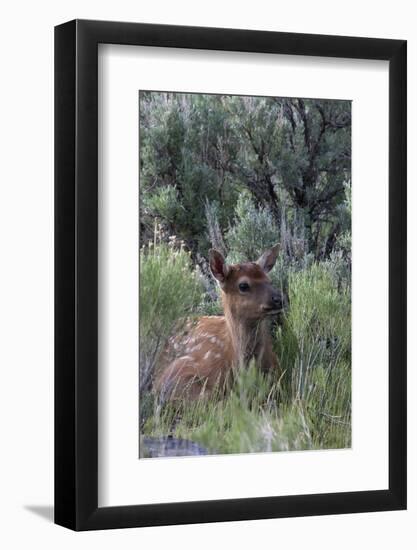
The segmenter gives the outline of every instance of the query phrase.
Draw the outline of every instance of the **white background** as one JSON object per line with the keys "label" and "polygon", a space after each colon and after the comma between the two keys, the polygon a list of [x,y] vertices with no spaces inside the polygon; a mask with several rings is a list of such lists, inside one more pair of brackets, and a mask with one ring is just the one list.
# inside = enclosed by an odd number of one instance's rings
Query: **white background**
{"label": "white background", "polygon": [[2,525],[0,540],[5,548],[90,548],[95,545],[105,548],[196,548],[223,548],[232,544],[241,548],[286,545],[293,548],[339,549],[370,546],[377,548],[415,548],[417,512],[416,487],[417,440],[416,405],[416,293],[414,284],[409,287],[409,464],[409,511],[401,512],[276,520],[210,525],[181,526],[76,534],[53,525],[44,517],[50,517],[53,491],[53,349],[53,217],[53,25],[75,17],[289,31],[402,38],[409,39],[409,213],[409,280],[417,280],[416,246],[417,219],[415,215],[416,193],[416,159],[417,139],[415,98],[417,94],[416,68],[417,60],[416,20],[412,2],[352,2],[336,5],[334,1],[266,2],[212,0],[198,4],[186,0],[164,1],[155,0],[151,3],[73,0],[60,2],[15,2],[2,11],[2,78],[0,107],[2,136],[0,231],[2,260],[0,273],[1,357],[0,412],[1,423],[0,514]]}
{"label": "white background", "polygon": [[[99,48],[100,170],[99,245],[99,504],[103,506],[312,493],[384,489],[388,487],[388,345],[388,245],[388,74],[386,62],[264,55],[223,52],[209,52],[106,45]],[[138,194],[138,89],[204,91],[210,93],[322,97],[352,100],[352,175],[353,294],[352,298],[353,440],[351,449],[293,453],[269,453],[138,461],[137,406],[138,346]],[[369,231],[369,205],[372,205],[372,246],[364,236]]]}

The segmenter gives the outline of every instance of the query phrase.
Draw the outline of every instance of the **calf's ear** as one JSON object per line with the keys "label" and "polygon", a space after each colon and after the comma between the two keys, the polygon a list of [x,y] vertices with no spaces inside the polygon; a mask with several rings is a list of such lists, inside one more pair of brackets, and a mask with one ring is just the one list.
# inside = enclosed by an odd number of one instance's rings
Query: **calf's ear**
{"label": "calf's ear", "polygon": [[211,271],[213,275],[219,283],[224,283],[228,274],[229,270],[228,266],[226,265],[225,260],[221,253],[214,249],[209,249],[209,262]]}
{"label": "calf's ear", "polygon": [[257,261],[256,263],[262,268],[264,272],[268,273],[274,266],[280,250],[280,244],[278,243],[271,248],[265,251]]}

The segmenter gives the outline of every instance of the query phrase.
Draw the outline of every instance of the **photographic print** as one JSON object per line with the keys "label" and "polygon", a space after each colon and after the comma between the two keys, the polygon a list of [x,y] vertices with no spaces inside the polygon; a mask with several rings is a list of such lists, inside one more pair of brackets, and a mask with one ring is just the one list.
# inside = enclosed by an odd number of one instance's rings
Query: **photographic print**
{"label": "photographic print", "polygon": [[139,107],[139,458],[338,449],[351,447],[351,101],[312,98],[260,97],[160,91],[139,91]]}

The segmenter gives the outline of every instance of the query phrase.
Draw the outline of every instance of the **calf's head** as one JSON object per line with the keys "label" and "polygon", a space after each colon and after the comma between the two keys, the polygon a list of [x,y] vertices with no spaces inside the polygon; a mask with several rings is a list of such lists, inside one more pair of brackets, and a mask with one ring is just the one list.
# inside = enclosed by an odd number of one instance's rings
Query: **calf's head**
{"label": "calf's head", "polygon": [[285,298],[282,292],[273,286],[268,274],[275,264],[279,251],[278,244],[263,253],[257,261],[237,264],[227,265],[221,253],[211,248],[209,255],[210,268],[222,291],[222,299],[225,310],[229,310],[234,316],[244,320],[253,321],[260,320],[270,315],[275,315],[281,312],[285,304]]}

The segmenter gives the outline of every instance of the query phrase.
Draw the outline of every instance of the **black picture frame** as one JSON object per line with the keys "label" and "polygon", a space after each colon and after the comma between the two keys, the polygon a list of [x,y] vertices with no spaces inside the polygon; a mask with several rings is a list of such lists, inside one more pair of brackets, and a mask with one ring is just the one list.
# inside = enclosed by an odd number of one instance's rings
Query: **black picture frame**
{"label": "black picture frame", "polygon": [[[97,21],[74,20],[55,27],[55,523],[76,530],[85,530],[302,516],[406,509],[406,41],[212,28],[205,28]],[[98,45],[103,43],[328,57],[382,60],[389,61],[389,489],[328,494],[315,494],[113,507],[98,507],[98,313]]]}

